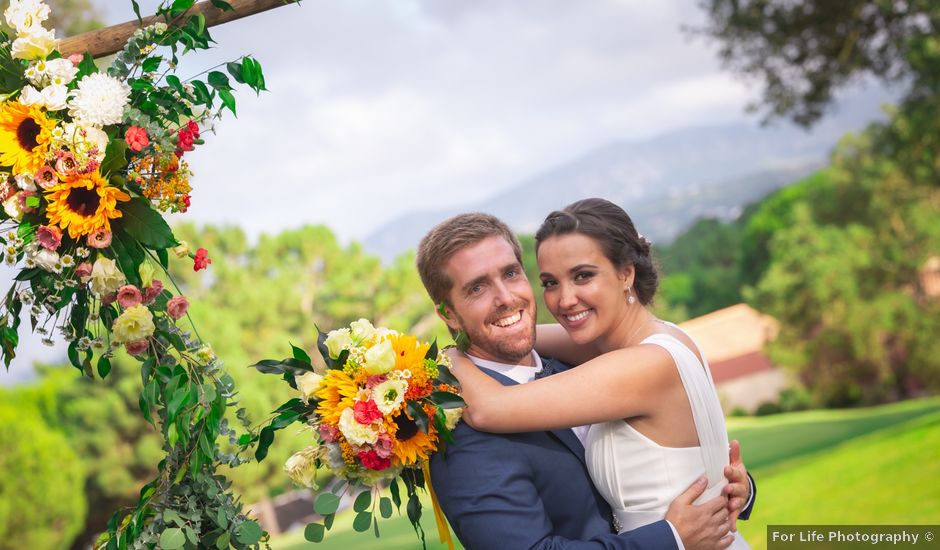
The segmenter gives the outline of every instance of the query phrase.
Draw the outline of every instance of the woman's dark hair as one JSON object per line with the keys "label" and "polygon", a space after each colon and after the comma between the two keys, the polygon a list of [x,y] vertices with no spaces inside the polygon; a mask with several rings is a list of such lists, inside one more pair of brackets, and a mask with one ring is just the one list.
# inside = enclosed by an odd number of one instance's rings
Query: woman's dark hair
{"label": "woman's dark hair", "polygon": [[635,270],[634,289],[637,299],[644,305],[648,305],[652,302],[658,286],[658,275],[650,250],[650,242],[638,233],[631,219],[622,208],[607,200],[598,198],[591,198],[575,202],[561,210],[550,213],[536,233],[536,253],[540,244],[549,237],[574,233],[582,234],[595,240],[601,247],[606,257],[619,269],[633,264]]}

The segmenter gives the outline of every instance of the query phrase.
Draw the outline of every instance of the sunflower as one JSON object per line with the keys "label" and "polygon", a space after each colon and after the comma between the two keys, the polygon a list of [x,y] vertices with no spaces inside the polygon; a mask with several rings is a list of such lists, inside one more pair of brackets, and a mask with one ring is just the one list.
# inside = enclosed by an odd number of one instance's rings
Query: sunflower
{"label": "sunflower", "polygon": [[[412,465],[421,460],[427,460],[431,454],[436,450],[438,437],[436,429],[430,425],[428,433],[422,431],[412,419],[402,412],[393,421],[386,424],[390,428],[389,432],[394,436],[392,452],[397,459],[399,464],[406,466]],[[425,407],[425,412],[430,417],[434,414],[433,407]]]}
{"label": "sunflower", "polygon": [[69,235],[74,239],[102,230],[111,232],[110,219],[121,218],[122,214],[116,207],[118,201],[130,201],[130,196],[116,187],[109,186],[97,171],[89,174],[77,174],[67,177],[63,182],[47,191],[46,196],[48,204],[46,212],[50,224],[54,224],[64,230],[68,230]]}
{"label": "sunflower", "polygon": [[355,380],[341,370],[330,370],[324,377],[314,395],[320,400],[316,412],[321,421],[330,425],[335,426],[339,423],[339,419],[344,409],[354,406],[359,387]]}
{"label": "sunflower", "polygon": [[391,344],[396,354],[396,361],[394,369],[401,371],[408,370],[411,374],[409,381],[409,385],[424,385],[427,381],[427,375],[424,366],[425,356],[430,346],[428,343],[419,343],[415,337],[401,334],[397,334],[390,337]]}
{"label": "sunflower", "polygon": [[44,164],[51,140],[51,133],[57,122],[48,118],[37,106],[26,106],[16,101],[11,101],[0,107],[0,164],[12,167],[13,172],[33,174]]}

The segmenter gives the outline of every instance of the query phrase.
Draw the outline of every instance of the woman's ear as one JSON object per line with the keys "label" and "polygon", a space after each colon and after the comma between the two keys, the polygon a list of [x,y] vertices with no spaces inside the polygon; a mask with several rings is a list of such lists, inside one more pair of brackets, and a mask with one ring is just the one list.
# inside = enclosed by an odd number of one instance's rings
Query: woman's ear
{"label": "woman's ear", "polygon": [[623,289],[625,292],[633,287],[635,276],[635,266],[631,264],[631,265],[626,266],[620,270],[620,278],[624,285]]}

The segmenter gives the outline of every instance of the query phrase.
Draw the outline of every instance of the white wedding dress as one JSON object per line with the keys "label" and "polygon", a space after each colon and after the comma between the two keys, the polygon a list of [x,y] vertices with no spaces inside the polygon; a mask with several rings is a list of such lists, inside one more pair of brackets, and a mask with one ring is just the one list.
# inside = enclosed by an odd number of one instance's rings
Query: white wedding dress
{"label": "white wedding dress", "polygon": [[[667,334],[653,334],[641,343],[662,346],[673,357],[689,400],[700,444],[696,447],[678,448],[661,446],[639,432],[622,419],[592,425],[585,439],[586,464],[596,487],[611,507],[617,528],[621,533],[663,519],[672,500],[684,491],[703,473],[707,473],[708,487],[696,503],[704,502],[720,494],[727,482],[722,470],[729,462],[729,444],[722,410],[707,363],[703,366],[696,355],[676,338]],[[732,549],[750,549],[740,534],[736,533]]]}

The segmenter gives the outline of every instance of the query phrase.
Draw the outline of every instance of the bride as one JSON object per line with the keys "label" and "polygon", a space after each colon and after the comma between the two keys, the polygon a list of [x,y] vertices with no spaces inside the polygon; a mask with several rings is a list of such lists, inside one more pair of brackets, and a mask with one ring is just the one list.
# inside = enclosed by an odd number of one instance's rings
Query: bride
{"label": "bride", "polygon": [[[496,432],[522,432],[590,425],[585,440],[586,463],[596,487],[610,505],[621,532],[664,519],[669,503],[705,472],[709,487],[697,502],[703,502],[721,493],[727,481],[723,472],[729,461],[729,445],[722,411],[705,358],[690,337],[675,325],[655,318],[648,309],[658,284],[648,241],[638,234],[629,216],[619,207],[603,199],[585,199],[549,215],[536,234],[536,248],[545,303],[560,325],[538,326],[537,352],[581,366],[528,384],[505,386],[484,373],[461,353],[453,354],[453,374],[460,380],[467,405],[463,419],[477,430]],[[750,548],[737,532],[729,533],[731,548]],[[625,471],[644,475],[620,475]]]}

